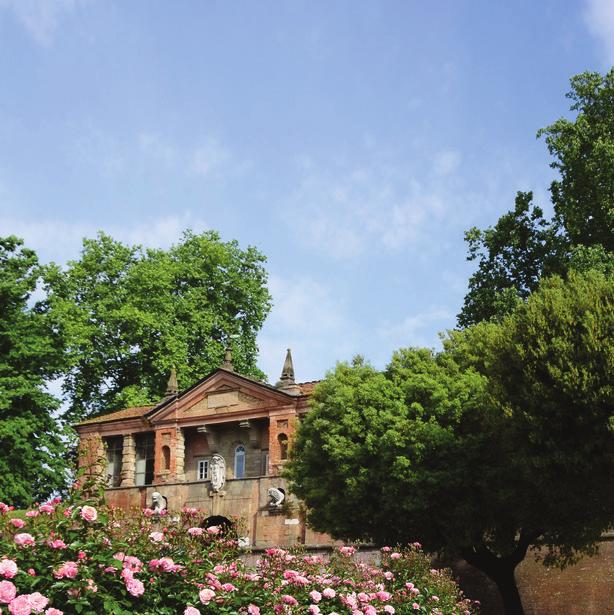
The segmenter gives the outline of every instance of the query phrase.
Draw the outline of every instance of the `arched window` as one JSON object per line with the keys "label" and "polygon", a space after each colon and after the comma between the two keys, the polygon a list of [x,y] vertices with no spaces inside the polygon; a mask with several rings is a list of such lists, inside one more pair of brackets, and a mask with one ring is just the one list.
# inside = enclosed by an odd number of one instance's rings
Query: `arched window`
{"label": "arched window", "polygon": [[285,461],[288,457],[288,437],[285,433],[278,434],[278,439],[280,450],[280,459]]}
{"label": "arched window", "polygon": [[170,469],[170,450],[169,446],[164,445],[162,448],[163,470],[165,471],[169,471]]}
{"label": "arched window", "polygon": [[235,451],[234,466],[234,478],[243,478],[245,475],[245,447],[241,444],[236,447]]}

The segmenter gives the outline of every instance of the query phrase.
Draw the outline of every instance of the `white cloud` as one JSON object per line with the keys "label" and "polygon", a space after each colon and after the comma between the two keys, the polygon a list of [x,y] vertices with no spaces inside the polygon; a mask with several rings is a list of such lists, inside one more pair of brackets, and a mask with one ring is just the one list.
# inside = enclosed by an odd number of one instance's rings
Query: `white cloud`
{"label": "white cloud", "polygon": [[288,279],[275,275],[270,275],[269,288],[273,297],[273,308],[258,338],[259,350],[259,365],[269,377],[270,382],[274,382],[279,378],[287,347],[292,348],[297,380],[302,381],[323,378],[322,364],[332,367],[339,358],[350,358],[356,351],[357,336],[353,334],[354,326],[347,307],[332,289],[308,277],[303,276]]}
{"label": "white cloud", "polygon": [[167,247],[179,241],[184,230],[190,227],[197,232],[207,229],[208,225],[202,220],[187,211],[179,215],[162,216],[134,225],[112,224],[96,225],[89,222],[67,221],[48,219],[26,220],[0,214],[0,227],[4,233],[13,234],[24,239],[27,246],[33,248],[43,261],[54,260],[60,264],[78,257],[82,244],[83,238],[93,238],[101,230],[118,240],[132,245],[139,244],[148,247]]}
{"label": "white cloud", "polygon": [[600,41],[604,48],[605,54],[605,63],[609,65],[614,64],[614,0],[587,0],[587,5],[585,15],[585,19],[589,29],[594,36]]}
{"label": "white cloud", "polygon": [[216,139],[210,138],[203,144],[195,148],[193,152],[189,155],[189,170],[194,174],[202,176],[209,176],[228,163],[231,157],[229,150]]}
{"label": "white cloud", "polygon": [[37,43],[46,46],[51,44],[62,18],[67,14],[75,10],[79,4],[83,4],[83,0],[0,0],[0,8],[12,12],[17,20],[27,31]]}
{"label": "white cloud", "polygon": [[[415,248],[432,243],[435,235],[441,231],[440,225],[451,219],[449,213],[460,209],[461,192],[455,189],[456,172],[460,163],[460,154],[451,150],[446,150],[432,160],[430,167],[423,173],[402,167],[379,162],[363,167],[348,167],[341,164],[334,168],[321,169],[313,165],[300,167],[302,179],[297,190],[282,203],[281,207],[285,221],[300,241],[317,251],[341,259],[353,259],[371,251],[383,250],[392,252]],[[415,179],[419,175],[425,179]]]}
{"label": "white cloud", "polygon": [[440,308],[435,308],[428,311],[408,315],[402,321],[394,323],[384,322],[377,327],[376,334],[385,340],[393,341],[396,348],[411,346],[434,347],[438,345],[437,331],[454,326],[455,316],[448,310]]}

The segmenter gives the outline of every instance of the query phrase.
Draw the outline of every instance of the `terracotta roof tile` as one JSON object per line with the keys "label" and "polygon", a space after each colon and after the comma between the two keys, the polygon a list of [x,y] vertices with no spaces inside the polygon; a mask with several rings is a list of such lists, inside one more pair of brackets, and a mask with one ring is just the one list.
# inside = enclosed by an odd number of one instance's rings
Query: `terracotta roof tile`
{"label": "terracotta roof tile", "polygon": [[154,405],[149,405],[147,406],[142,406],[126,408],[106,414],[82,421],[77,425],[86,425],[134,418],[142,416],[154,407]]}
{"label": "terracotta roof tile", "polygon": [[311,381],[303,383],[299,383],[298,385],[302,394],[304,395],[308,395],[312,394],[315,387],[319,382],[322,382],[319,380],[314,380],[316,381]]}

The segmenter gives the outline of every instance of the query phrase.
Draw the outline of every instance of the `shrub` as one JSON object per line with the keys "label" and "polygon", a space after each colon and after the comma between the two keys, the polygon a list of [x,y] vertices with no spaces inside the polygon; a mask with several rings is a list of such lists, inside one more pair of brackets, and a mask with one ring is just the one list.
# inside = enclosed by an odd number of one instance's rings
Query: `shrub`
{"label": "shrub", "polygon": [[15,615],[42,613],[49,615],[130,615],[191,615],[243,613],[247,615],[291,614],[328,615],[350,613],[357,615],[424,613],[472,613],[476,610],[461,594],[451,577],[444,571],[431,570],[429,560],[417,544],[398,550],[383,548],[379,567],[358,561],[351,546],[342,547],[329,558],[295,553],[282,549],[268,549],[251,570],[242,562],[236,540],[213,528],[203,529],[204,513],[187,507],[177,513],[159,516],[147,509],[127,514],[121,510],[106,507],[101,501],[76,490],[68,501],[52,500],[15,518],[7,505],[0,503],[0,613]]}

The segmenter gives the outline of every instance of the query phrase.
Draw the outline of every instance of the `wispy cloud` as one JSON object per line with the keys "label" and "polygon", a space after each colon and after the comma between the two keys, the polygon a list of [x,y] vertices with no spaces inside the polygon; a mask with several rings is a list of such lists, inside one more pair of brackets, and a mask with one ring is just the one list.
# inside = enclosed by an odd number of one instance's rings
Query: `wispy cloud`
{"label": "wispy cloud", "polygon": [[585,15],[585,19],[589,29],[593,35],[597,38],[603,47],[605,52],[604,63],[610,65],[614,64],[614,2],[611,0],[587,0],[587,5]]}
{"label": "wispy cloud", "polygon": [[236,159],[228,146],[219,139],[211,136],[196,139],[190,144],[180,143],[157,132],[142,132],[129,137],[119,138],[89,126],[75,142],[68,152],[69,157],[100,170],[105,177],[116,177],[127,174],[169,172],[194,178],[214,178],[218,179],[243,173],[249,166],[249,161]]}
{"label": "wispy cloud", "polygon": [[132,245],[138,244],[148,247],[167,247],[179,240],[183,231],[189,228],[199,231],[207,230],[208,226],[205,221],[192,215],[188,210],[181,214],[164,216],[151,219],[129,227],[121,224],[105,224],[98,226],[88,222],[47,219],[30,220],[0,215],[0,228],[5,229],[11,234],[17,235],[25,240],[27,246],[35,249],[43,261],[55,260],[60,263],[79,256],[83,238],[94,238],[99,231],[104,231],[116,239]]}
{"label": "wispy cloud", "polygon": [[297,380],[311,380],[323,377],[321,363],[333,367],[338,358],[351,358],[352,354],[358,351],[357,337],[354,333],[354,325],[348,306],[332,289],[306,275],[287,278],[272,274],[269,281],[269,288],[273,297],[273,309],[259,336],[259,364],[273,383],[279,376],[287,347],[293,348]]}
{"label": "wispy cloud", "polygon": [[437,307],[430,310],[408,315],[399,322],[385,322],[379,325],[376,330],[377,335],[386,340],[393,340],[396,347],[418,346],[425,347],[434,347],[438,345],[437,332],[454,325],[454,316],[449,310]]}
{"label": "wispy cloud", "polygon": [[426,169],[421,161],[420,168],[413,170],[406,165],[378,160],[371,164],[350,167],[339,164],[328,168],[318,167],[311,159],[307,165],[302,158],[296,163],[302,175],[298,189],[283,202],[282,207],[287,224],[300,231],[298,235],[302,242],[318,251],[340,259],[352,259],[372,250],[398,251],[429,243],[440,225],[448,218],[448,213],[458,209],[460,193],[454,186],[461,161],[460,152],[449,149],[436,154]]}
{"label": "wispy cloud", "polygon": [[79,4],[84,4],[84,0],[0,0],[0,8],[12,13],[17,20],[39,45],[47,46],[51,44],[62,19],[77,8]]}

